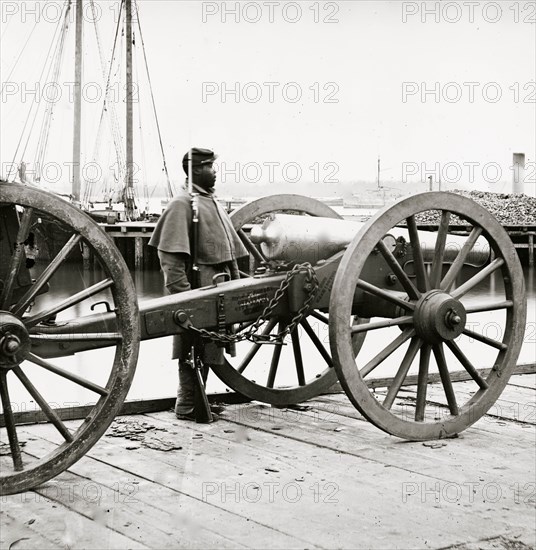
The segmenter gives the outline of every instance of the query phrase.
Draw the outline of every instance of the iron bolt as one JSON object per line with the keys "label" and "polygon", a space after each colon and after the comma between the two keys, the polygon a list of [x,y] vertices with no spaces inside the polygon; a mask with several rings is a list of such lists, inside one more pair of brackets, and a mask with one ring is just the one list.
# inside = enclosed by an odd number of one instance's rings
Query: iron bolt
{"label": "iron bolt", "polygon": [[452,326],[454,326],[459,324],[463,321],[462,320],[457,311],[453,309],[451,309],[447,314],[446,320],[448,321],[446,322]]}
{"label": "iron bolt", "polygon": [[1,341],[1,346],[4,353],[11,356],[15,355],[18,351],[20,347],[20,340],[17,336],[7,333]]}
{"label": "iron bolt", "polygon": [[398,279],[398,277],[392,273],[387,276],[387,283],[392,286],[393,286],[397,283]]}
{"label": "iron bolt", "polygon": [[175,313],[175,319],[178,324],[181,324],[187,321],[188,320],[188,316],[186,312],[182,311],[179,311]]}

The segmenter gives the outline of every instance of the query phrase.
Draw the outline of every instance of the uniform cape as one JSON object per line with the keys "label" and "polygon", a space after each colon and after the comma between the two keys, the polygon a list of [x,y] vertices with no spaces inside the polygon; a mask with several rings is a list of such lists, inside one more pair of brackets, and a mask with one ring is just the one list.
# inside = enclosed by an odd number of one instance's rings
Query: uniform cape
{"label": "uniform cape", "polygon": [[[199,210],[197,264],[211,265],[229,262],[241,257],[247,256],[248,252],[242,243],[227,214],[212,195],[195,186],[199,194],[198,200]],[[192,256],[193,252],[190,248],[192,217],[191,198],[186,190],[181,190],[180,194],[171,201],[158,221],[148,245],[169,253],[184,253]]]}

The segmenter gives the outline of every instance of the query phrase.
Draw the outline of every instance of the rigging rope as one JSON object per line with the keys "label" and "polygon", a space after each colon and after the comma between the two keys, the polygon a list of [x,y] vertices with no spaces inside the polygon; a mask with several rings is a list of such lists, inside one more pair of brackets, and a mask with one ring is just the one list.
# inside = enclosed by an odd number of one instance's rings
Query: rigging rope
{"label": "rigging rope", "polygon": [[1,93],[3,93],[4,87],[10,80],[10,78],[12,75],[20,59],[23,54],[34,31],[37,26],[38,21],[37,20],[29,35],[26,41],[9,74],[3,86],[2,85],[2,89]]}
{"label": "rigging rope", "polygon": [[[142,172],[142,182],[143,196],[145,200],[145,211],[148,212],[149,202],[149,194],[147,180],[145,151],[144,138],[144,134],[142,130],[142,109],[138,108],[138,112],[139,124],[138,124],[140,140],[140,148],[142,160],[141,164]],[[141,96],[140,92],[138,68],[138,51],[135,45],[135,41],[133,41],[133,51],[135,76],[135,80],[138,84],[137,89],[138,96],[137,98],[138,106],[141,104]]]}
{"label": "rigging rope", "polygon": [[[118,119],[115,108],[115,102],[108,102],[108,100],[110,89],[110,82],[111,74],[115,53],[122,13],[122,8],[123,4],[121,3],[119,14],[118,23],[116,29],[112,51],[112,56],[110,61],[110,65],[107,78],[106,75],[106,65],[100,44],[100,41],[97,28],[97,18],[94,16],[94,23],[98,46],[101,59],[101,64],[103,72],[103,77],[106,82],[104,105],[103,107],[107,113],[109,108],[111,116],[110,126],[114,135],[114,141],[119,163],[124,165],[124,154],[120,132]],[[94,10],[94,1],[91,0],[91,4]]]}
{"label": "rigging rope", "polygon": [[[59,38],[57,44],[56,41],[56,35],[61,26],[60,24],[63,19],[59,18],[43,65],[39,79],[39,83],[40,89],[46,67],[49,64],[45,79],[48,79],[56,52],[59,44]],[[19,149],[25,133],[27,125],[34,107],[35,102],[31,102],[25,122],[14,155],[13,154],[12,166],[15,165]],[[37,103],[35,113],[24,147],[24,149],[21,155],[21,164],[23,160],[33,131],[39,109],[40,103]],[[53,57],[51,57],[50,53],[55,42],[56,44]],[[70,7],[70,3],[66,3],[65,7],[66,9],[66,17]],[[9,177],[9,174],[6,175],[6,181]],[[15,181],[15,175],[14,177],[12,181]]]}
{"label": "rigging rope", "polygon": [[[49,138],[53,112],[54,112],[55,100],[47,99],[47,108],[45,111],[45,115],[42,126],[37,148],[37,159],[35,163],[36,167],[36,176],[39,168],[43,166]],[[56,56],[54,70],[52,78],[52,82],[56,84],[58,83],[61,72],[63,55],[65,50],[65,40],[68,28],[69,28],[69,21],[66,13],[58,50]],[[40,181],[40,174],[35,179],[35,181]]]}
{"label": "rigging rope", "polygon": [[[88,182],[85,179],[83,183],[84,185],[82,203],[86,208],[91,201],[91,197],[94,189],[95,179]],[[100,150],[100,146],[102,133],[102,129],[104,117],[104,111],[102,111],[99,122],[92,159],[95,163],[98,156],[97,152]]]}
{"label": "rigging rope", "polygon": [[135,4],[136,15],[144,59],[152,103],[159,139],[160,147],[162,155],[164,170],[166,175],[168,188],[168,198],[173,198],[174,192],[170,180],[162,140],[159,122],[157,114],[155,101],[148,65],[146,54],[145,46],[142,33],[139,13],[137,0]]}
{"label": "rigging rope", "polygon": [[[105,92],[97,136],[94,148],[93,161],[96,162],[98,153],[100,153],[100,145],[102,134],[102,126],[105,115],[107,114],[111,132],[115,147],[116,160],[120,174],[125,163],[120,129],[114,101],[108,101],[110,90],[110,83],[115,55],[122,13],[123,4],[121,3],[115,34],[110,62],[108,70],[106,70],[106,63],[101,45],[97,24],[97,19],[95,9],[94,0],[91,0],[91,7],[93,11],[93,18],[96,37],[100,59],[103,79],[105,84]],[[84,200],[88,203],[94,190],[94,180],[85,186],[84,195]],[[105,178],[98,191],[103,189],[106,194],[106,182],[107,178]]]}

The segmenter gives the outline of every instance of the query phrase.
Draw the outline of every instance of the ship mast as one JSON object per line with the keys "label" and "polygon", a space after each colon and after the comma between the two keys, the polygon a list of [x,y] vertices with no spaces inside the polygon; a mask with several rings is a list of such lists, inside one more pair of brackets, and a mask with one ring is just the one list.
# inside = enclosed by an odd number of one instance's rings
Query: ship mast
{"label": "ship mast", "polygon": [[72,182],[72,199],[75,203],[80,204],[81,185],[80,181],[81,165],[81,122],[82,90],[81,82],[82,78],[82,34],[83,30],[82,23],[83,19],[82,0],[76,0],[76,25],[75,48],[74,105],[73,153],[72,162],[73,163]]}
{"label": "ship mast", "polygon": [[126,169],[124,197],[125,211],[128,220],[133,220],[136,216],[135,212],[136,208],[134,199],[133,176],[133,93],[132,70],[132,9],[131,0],[125,0],[126,34]]}

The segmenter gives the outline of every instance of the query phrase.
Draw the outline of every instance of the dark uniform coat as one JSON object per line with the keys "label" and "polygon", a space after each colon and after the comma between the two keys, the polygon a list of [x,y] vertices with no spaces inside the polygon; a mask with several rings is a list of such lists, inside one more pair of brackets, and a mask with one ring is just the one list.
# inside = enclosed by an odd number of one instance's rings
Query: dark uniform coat
{"label": "dark uniform coat", "polygon": [[[214,274],[226,272],[233,278],[239,278],[236,259],[249,255],[236,232],[228,215],[215,199],[213,195],[194,185],[194,189],[199,195],[198,203],[199,209],[197,262],[202,286],[211,285]],[[185,189],[169,203],[159,220],[148,245],[157,247],[166,287],[169,293],[183,292],[192,289],[187,276],[193,252],[190,245],[191,241],[192,213],[190,196]],[[205,364],[212,364],[223,360],[221,349],[210,343],[204,346]],[[182,337],[174,337],[173,358],[183,358],[191,344]]]}
{"label": "dark uniform coat", "polygon": [[[206,192],[194,185],[195,190],[199,195],[199,217],[197,263],[204,265],[220,264],[233,261],[248,254],[248,253],[237,234],[227,213],[215,199],[214,195]],[[180,253],[192,255],[190,247],[190,233],[192,222],[191,197],[184,189],[179,195],[172,200],[159,220],[151,238],[149,245],[169,253]]]}

